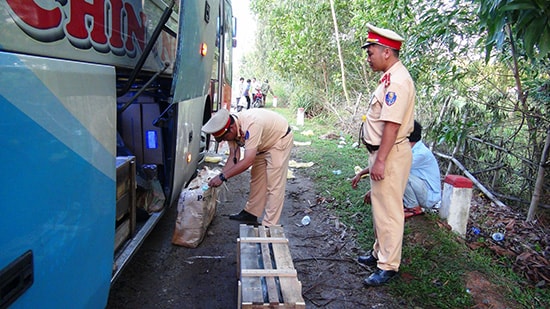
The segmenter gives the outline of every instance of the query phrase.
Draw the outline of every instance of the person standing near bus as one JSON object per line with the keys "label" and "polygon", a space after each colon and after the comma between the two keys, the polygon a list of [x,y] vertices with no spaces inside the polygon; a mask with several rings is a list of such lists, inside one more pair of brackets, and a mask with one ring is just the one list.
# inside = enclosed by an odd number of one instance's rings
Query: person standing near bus
{"label": "person standing near bus", "polygon": [[[229,157],[220,174],[210,180],[208,186],[217,187],[229,179],[245,171],[251,166],[250,194],[244,209],[239,213],[230,215],[229,219],[257,224],[258,217],[263,214],[262,225],[271,226],[278,225],[284,202],[288,165],[293,144],[293,134],[287,120],[278,113],[264,109],[245,110],[232,116],[226,109],[221,109],[201,128],[204,133],[211,134],[218,142],[227,140],[230,152]],[[240,147],[244,147],[244,158],[240,158]]]}
{"label": "person standing near bus", "polygon": [[364,280],[364,284],[368,286],[376,286],[384,284],[398,274],[401,259],[404,228],[403,199],[412,161],[412,155],[411,146],[407,138],[413,130],[415,95],[415,88],[414,83],[408,71],[399,59],[399,52],[404,39],[393,31],[377,27],[367,24],[368,32],[367,42],[361,47],[367,50],[367,62],[373,71],[383,73],[378,85],[371,98],[365,124],[363,128],[363,141],[366,145],[369,152],[369,165],[371,192],[371,200],[375,238],[373,249],[367,257],[367,265],[377,266],[377,270]]}
{"label": "person standing near bus", "polygon": [[[251,100],[250,96],[251,80],[249,79],[247,79],[246,83],[243,88],[242,97],[244,97],[245,98],[247,103],[246,108],[246,109],[250,109]],[[239,112],[242,109],[238,109]]]}
{"label": "person standing near bus", "polygon": [[237,108],[243,105],[240,105],[240,100],[243,94],[244,86],[244,78],[242,77],[240,77],[237,90],[236,92],[235,90],[236,94],[236,102]]}

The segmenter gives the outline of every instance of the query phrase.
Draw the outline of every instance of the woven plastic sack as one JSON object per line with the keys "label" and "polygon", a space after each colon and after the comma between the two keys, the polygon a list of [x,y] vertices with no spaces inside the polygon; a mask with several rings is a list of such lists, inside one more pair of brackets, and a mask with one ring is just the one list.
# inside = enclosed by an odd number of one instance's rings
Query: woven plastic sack
{"label": "woven plastic sack", "polygon": [[178,202],[178,212],[172,242],[172,244],[192,248],[196,248],[203,240],[208,227],[212,221],[216,211],[218,188],[214,188],[208,187],[208,181],[219,173],[219,171],[210,170],[205,167],[186,189],[182,190]]}

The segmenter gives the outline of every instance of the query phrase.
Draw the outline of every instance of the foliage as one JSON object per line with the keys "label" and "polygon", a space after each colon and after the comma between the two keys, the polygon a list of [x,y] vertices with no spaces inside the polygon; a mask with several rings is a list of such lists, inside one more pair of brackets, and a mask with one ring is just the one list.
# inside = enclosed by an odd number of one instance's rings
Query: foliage
{"label": "foliage", "polygon": [[[437,224],[438,219],[435,215],[425,214],[425,224],[406,225],[403,249],[403,261],[400,271],[402,279],[393,281],[388,285],[389,293],[407,301],[406,307],[437,308],[471,308],[473,304],[472,298],[466,287],[466,273],[473,271],[480,273],[501,291],[502,299],[507,298],[526,308],[536,308],[550,303],[548,295],[544,295],[545,290],[535,289],[528,285],[503,261],[496,262],[488,252],[470,250],[463,241],[451,232]],[[295,140],[301,142],[310,141],[312,146],[296,146],[296,157],[303,162],[314,162],[313,167],[297,171],[313,180],[318,200],[327,202],[321,205],[334,209],[340,220],[356,233],[358,243],[366,251],[371,247],[374,237],[370,205],[363,204],[363,195],[370,188],[367,180],[359,182],[359,189],[351,189],[350,180],[354,173],[354,166],[365,167],[368,157],[365,149],[352,146],[356,139],[344,133],[342,135],[345,145],[340,144],[341,139],[337,129],[328,125],[333,120],[322,117],[315,117],[307,120],[303,127],[295,127],[294,134]],[[288,109],[276,109],[293,123],[294,113]],[[332,134],[337,138],[333,139],[320,138]],[[303,134],[312,131],[313,135]]]}
{"label": "foliage", "polygon": [[[392,29],[406,38],[400,57],[415,81],[417,94],[416,117],[423,125],[425,138],[439,152],[455,157],[494,192],[519,206],[524,205],[533,193],[535,166],[540,159],[547,129],[550,125],[549,111],[550,103],[550,74],[548,1],[530,0],[429,1],[423,0],[334,0],[339,33],[335,35],[328,1],[284,0],[251,0],[251,6],[258,19],[258,49],[249,57],[248,68],[288,86],[284,88],[288,106],[305,108],[307,116],[333,119],[328,125],[337,126],[346,134],[356,134],[362,115],[367,112],[367,101],[379,78],[379,73],[372,72],[366,64],[366,57],[360,46],[367,36],[366,22]],[[342,79],[335,40],[338,34],[343,52],[347,90],[353,96],[351,105],[343,100]],[[549,175],[540,202],[550,204]],[[504,25],[509,25],[512,36],[506,34]],[[512,43],[516,43],[516,54],[512,53]]]}
{"label": "foliage", "polygon": [[[501,50],[510,34],[512,39],[521,42],[526,53],[529,58],[541,59],[550,57],[550,5],[548,1],[540,0],[489,0],[479,1],[480,2],[479,15],[482,27],[487,30],[487,42],[486,46],[488,59],[494,46]],[[510,33],[506,33],[507,29]]]}

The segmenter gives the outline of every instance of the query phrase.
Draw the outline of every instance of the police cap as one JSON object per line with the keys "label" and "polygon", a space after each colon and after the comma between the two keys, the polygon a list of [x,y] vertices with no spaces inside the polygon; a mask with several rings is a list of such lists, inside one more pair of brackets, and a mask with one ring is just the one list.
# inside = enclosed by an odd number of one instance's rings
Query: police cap
{"label": "police cap", "polygon": [[230,120],[230,115],[228,109],[219,109],[214,116],[202,127],[202,131],[208,134],[211,134],[217,139],[224,135],[228,130],[230,126],[231,121]]}
{"label": "police cap", "polygon": [[368,36],[367,41],[362,47],[363,49],[367,47],[372,44],[376,44],[388,47],[396,50],[400,50],[404,38],[399,35],[393,31],[387,29],[376,27],[367,22]]}

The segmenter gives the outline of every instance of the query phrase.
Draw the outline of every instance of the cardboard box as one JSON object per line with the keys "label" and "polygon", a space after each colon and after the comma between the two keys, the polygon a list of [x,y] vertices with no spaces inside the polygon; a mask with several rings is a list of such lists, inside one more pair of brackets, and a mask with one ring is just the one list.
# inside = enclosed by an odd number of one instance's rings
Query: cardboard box
{"label": "cardboard box", "polygon": [[122,244],[135,232],[136,226],[136,163],[134,155],[127,157],[116,157],[116,186],[116,207],[115,242],[114,247],[115,251],[119,249]]}

